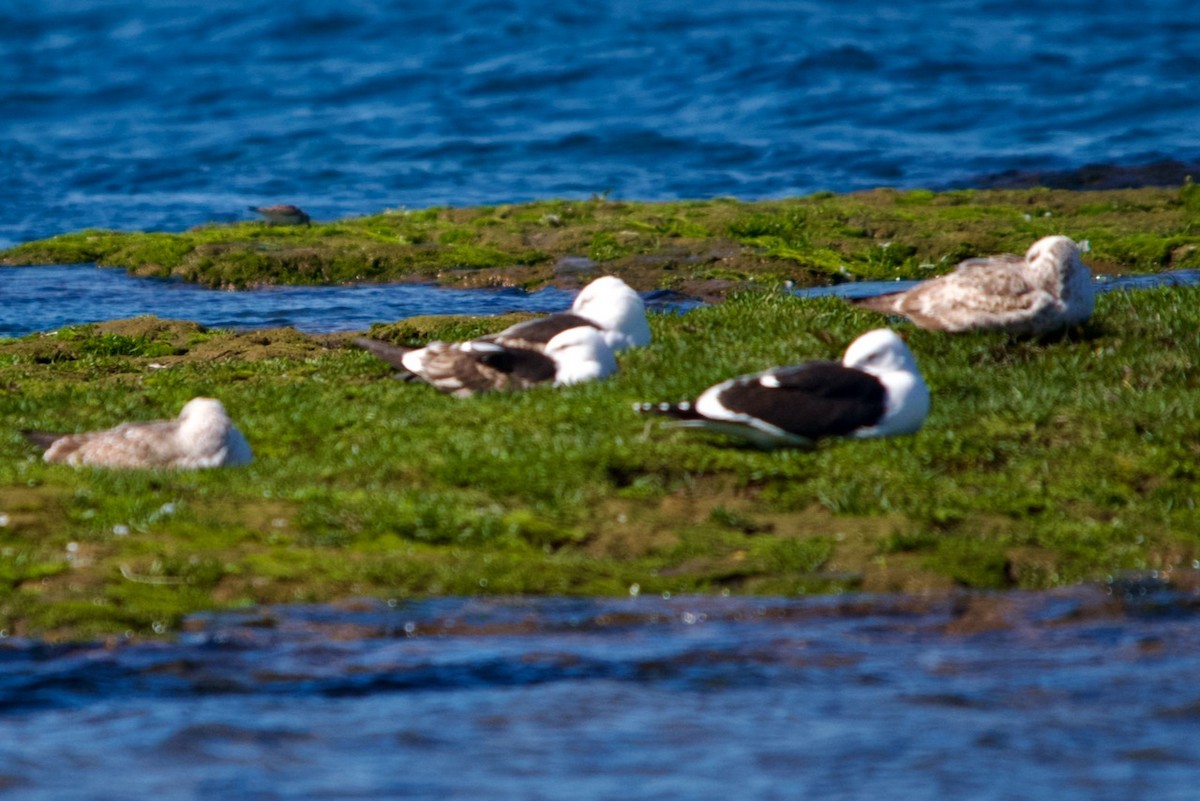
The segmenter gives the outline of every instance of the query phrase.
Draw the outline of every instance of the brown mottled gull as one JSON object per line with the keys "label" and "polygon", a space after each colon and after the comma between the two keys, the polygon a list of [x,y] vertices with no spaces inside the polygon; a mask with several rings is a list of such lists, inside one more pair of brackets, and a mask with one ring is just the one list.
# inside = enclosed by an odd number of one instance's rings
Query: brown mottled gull
{"label": "brown mottled gull", "polygon": [[1014,334],[1039,335],[1086,321],[1092,313],[1095,293],[1090,270],[1082,263],[1076,243],[1066,236],[1049,236],[1035,242],[1023,258],[1012,254],[962,261],[952,273],[923,282],[908,290],[849,301],[858,306],[887,314],[905,316],[920,328],[958,332],[977,330],[996,330]]}
{"label": "brown mottled gull", "polygon": [[47,462],[73,465],[121,468],[168,468],[191,469],[241,465],[251,462],[253,457],[248,443],[227,415],[220,400],[198,397],[185,404],[177,419],[142,423],[126,423],[111,429],[75,434],[55,434],[44,432],[22,431],[26,438],[45,449],[44,458]]}
{"label": "brown mottled gull", "polygon": [[404,348],[365,338],[355,339],[357,344],[381,359],[431,384],[442,391],[462,398],[488,391],[522,390],[545,382],[563,385],[604,378],[617,371],[616,361],[601,332],[590,326],[576,326],[553,336],[542,350],[509,346],[499,342],[479,340],[455,343],[433,342],[422,348]]}

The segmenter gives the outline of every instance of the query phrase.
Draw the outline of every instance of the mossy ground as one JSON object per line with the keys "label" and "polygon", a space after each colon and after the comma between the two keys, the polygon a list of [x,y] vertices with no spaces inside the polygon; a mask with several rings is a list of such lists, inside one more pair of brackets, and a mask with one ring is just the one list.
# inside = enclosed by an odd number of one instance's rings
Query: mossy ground
{"label": "mossy ground", "polygon": [[[777,291],[746,292],[684,315],[652,315],[653,346],[621,355],[621,374],[602,383],[462,400],[390,378],[389,369],[339,336],[309,337],[288,329],[237,334],[151,318],[82,327],[0,343],[0,629],[73,639],[110,632],[169,633],[189,611],[255,603],[478,593],[626,594],[634,584],[644,593],[920,590],[953,586],[1042,588],[1104,577],[1118,570],[1188,568],[1200,553],[1200,289],[1173,288],[1102,295],[1092,323],[1057,340],[1013,340],[998,334],[949,336],[900,325],[933,391],[933,411],[920,434],[896,439],[823,443],[813,450],[763,452],[698,432],[668,430],[630,411],[633,401],[681,399],[728,375],[811,358],[836,358],[855,336],[885,321],[833,299],[801,300]],[[174,414],[195,394],[221,397],[257,452],[250,467],[200,472],[110,471],[45,465],[18,429],[83,430]],[[501,327],[505,320],[424,319],[373,331],[396,340],[468,336]]]}
{"label": "mossy ground", "polygon": [[313,284],[366,281],[431,280],[464,286],[507,285],[534,287],[575,278],[572,272],[555,271],[562,257],[586,257],[640,289],[667,288],[702,295],[746,282],[816,284],[845,279],[923,278],[946,271],[963,258],[1002,252],[1022,253],[1037,237],[1061,233],[1091,241],[1090,264],[1100,272],[1155,272],[1168,268],[1200,267],[1200,187],[1189,183],[1182,187],[1080,192],[1056,190],[879,191],[749,203],[731,200],[655,203],[618,202],[602,198],[489,207],[404,210],[304,227],[272,226],[257,222],[204,226],[182,233],[126,233],[90,230],[22,244],[0,253],[0,264],[93,263],[124,267],[141,276],[174,276],[212,286],[243,287],[260,284]]}

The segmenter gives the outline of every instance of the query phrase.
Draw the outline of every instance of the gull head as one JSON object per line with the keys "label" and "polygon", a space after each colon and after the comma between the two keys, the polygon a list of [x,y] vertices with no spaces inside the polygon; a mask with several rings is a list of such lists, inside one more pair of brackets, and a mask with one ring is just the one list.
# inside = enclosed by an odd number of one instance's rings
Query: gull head
{"label": "gull head", "polygon": [[1040,238],[1028,250],[1025,256],[1026,263],[1032,268],[1043,266],[1049,266],[1053,272],[1061,272],[1071,268],[1081,266],[1079,247],[1070,237],[1059,235]]}
{"label": "gull head", "polygon": [[882,328],[870,331],[856,338],[847,349],[842,360],[844,366],[876,375],[895,371],[918,372],[915,357],[904,341],[892,329]]}
{"label": "gull head", "polygon": [[621,350],[630,347],[644,346],[650,343],[651,334],[646,317],[644,304],[640,296],[620,278],[611,275],[598,278],[583,288],[572,306],[573,312],[594,322],[602,327],[607,342],[613,350]]}

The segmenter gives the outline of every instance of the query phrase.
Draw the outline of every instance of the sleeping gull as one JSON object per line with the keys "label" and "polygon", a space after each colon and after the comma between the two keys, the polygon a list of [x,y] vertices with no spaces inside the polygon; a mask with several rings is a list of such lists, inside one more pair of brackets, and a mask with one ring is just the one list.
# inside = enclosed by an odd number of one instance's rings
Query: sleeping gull
{"label": "sleeping gull", "polygon": [[474,340],[457,343],[433,342],[422,348],[404,348],[360,337],[354,341],[381,359],[426,381],[442,391],[462,398],[488,391],[519,390],[551,381],[555,385],[565,385],[604,378],[616,371],[617,365],[612,352],[599,330],[588,326],[575,326],[552,337],[542,350],[507,345],[499,341]]}
{"label": "sleeping gull", "polygon": [[952,273],[923,282],[908,290],[849,301],[858,306],[887,314],[904,316],[921,328],[959,332],[975,330],[998,330],[1013,334],[1038,335],[1084,322],[1090,317],[1094,306],[1094,289],[1090,270],[1082,263],[1076,243],[1064,235],[1041,238],[1030,247],[1024,258],[1012,254],[962,261]]}
{"label": "sleeping gull", "polygon": [[500,332],[480,338],[486,341],[494,341],[513,346],[541,349],[556,334],[575,326],[591,326],[601,331],[606,342],[613,352],[648,345],[652,339],[642,298],[619,277],[610,275],[598,278],[583,288],[573,302],[571,311],[552,314],[546,317],[518,323]]}
{"label": "sleeping gull", "polygon": [[242,465],[252,461],[251,449],[243,436],[230,419],[220,401],[198,396],[185,404],[177,419],[139,423],[126,423],[108,430],[75,434],[57,434],[33,431],[21,432],[27,439],[45,449],[44,460],[51,463],[118,468],[152,468],[156,467],[190,469]]}
{"label": "sleeping gull", "polygon": [[[590,327],[600,332],[605,344],[614,353],[625,349],[649,344],[651,335],[641,297],[617,276],[604,276],[588,284],[575,299],[571,311],[555,313],[544,317],[518,323],[500,332],[481,337],[475,342],[496,344],[504,347],[542,352],[556,335],[576,327]],[[409,372],[408,363],[422,363],[424,349],[398,348],[378,340],[362,337],[353,340],[357,344],[403,372]],[[446,343],[435,343],[440,352],[445,352]],[[461,349],[465,343],[454,346]]]}
{"label": "sleeping gull", "polygon": [[635,411],[657,413],[676,418],[668,427],[697,427],[747,439],[760,448],[810,445],[817,439],[830,436],[864,438],[913,433],[920,428],[929,410],[930,396],[911,351],[895,332],[889,329],[875,329],[858,337],[847,349],[841,362],[815,361],[733,378],[704,390],[693,403],[634,404]]}

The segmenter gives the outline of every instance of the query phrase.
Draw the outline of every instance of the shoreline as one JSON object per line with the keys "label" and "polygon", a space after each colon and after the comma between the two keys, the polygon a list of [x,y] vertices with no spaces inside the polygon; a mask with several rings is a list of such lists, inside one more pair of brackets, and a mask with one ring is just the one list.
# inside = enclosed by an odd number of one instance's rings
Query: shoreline
{"label": "shoreline", "polygon": [[[347,344],[348,335],[308,336],[290,329],[232,332],[146,317],[80,327],[0,343],[0,577],[0,627],[13,635],[77,640],[126,631],[150,637],[173,633],[189,613],[259,604],[480,594],[626,595],[635,584],[644,592],[786,595],[853,591],[923,593],[973,589],[1042,589],[1100,580],[1130,570],[1187,576],[1200,558],[1199,391],[1200,287],[1180,287],[1102,294],[1092,323],[1058,341],[1015,341],[987,334],[952,337],[901,326],[934,393],[934,410],[921,433],[887,440],[825,442],[810,450],[757,451],[710,435],[660,429],[628,411],[634,401],[684,398],[719,378],[773,364],[835,356],[855,334],[881,321],[834,298],[803,300],[772,291],[742,293],[685,315],[651,315],[655,344],[623,355],[618,376],[595,384],[459,400],[392,379],[388,367]],[[127,420],[172,417],[184,400],[198,394],[219,396],[253,446],[257,460],[249,467],[193,473],[81,470],[42,463],[17,429],[90,430]],[[512,319],[426,317],[371,328],[371,336],[404,342],[467,338],[503,327]]]}
{"label": "shoreline", "polygon": [[[1091,322],[1054,340],[1014,340],[998,334],[944,335],[897,322],[933,392],[933,411],[919,434],[887,440],[822,443],[812,450],[756,451],[711,435],[661,429],[628,411],[634,402],[684,399],[717,380],[777,364],[836,357],[857,334],[888,322],[834,298],[798,299],[777,286],[833,251],[824,239],[835,226],[858,250],[838,251],[838,264],[865,265],[888,275],[920,268],[918,254],[976,235],[1005,251],[1066,220],[1082,221],[1102,262],[1125,252],[1124,271],[1152,273],[1192,265],[1200,236],[1185,232],[1200,216],[1200,195],[1188,188],[1090,193],[875,193],[759,205],[635,206],[596,201],[582,228],[656,218],[661,229],[730,210],[762,271],[724,279],[723,302],[679,315],[651,314],[654,344],[622,354],[618,376],[595,384],[462,400],[391,379],[388,367],[348,344],[351,334],[307,335],[289,328],[233,331],[153,318],[117,320],[0,341],[0,627],[10,635],[74,641],[131,631],[138,637],[171,636],[191,613],[264,604],[451,595],[626,595],[630,592],[790,595],[810,593],[1046,589],[1148,570],[1189,583],[1200,557],[1200,286],[1103,292]],[[128,421],[171,417],[196,394],[220,397],[256,452],[249,467],[194,473],[78,470],[42,463],[17,430],[90,430]],[[471,338],[505,327],[513,317],[424,317],[371,326],[370,336],[402,343]],[[430,236],[462,228],[488,232],[506,218],[494,209],[429,213]],[[242,224],[225,230],[272,241],[320,234]],[[680,267],[658,267],[643,280],[681,285]],[[509,211],[515,223],[546,211],[538,204]],[[637,253],[596,263],[606,271]]]}
{"label": "shoreline", "polygon": [[601,273],[616,273],[640,291],[666,289],[709,301],[750,285],[816,286],[855,280],[923,279],[946,272],[962,259],[1004,252],[1022,253],[1031,241],[1059,232],[1090,243],[1089,263],[1097,274],[1154,272],[1200,267],[1200,237],[1193,225],[1200,208],[1200,186],[1188,183],[1178,187],[1076,191],[1039,188],[943,191],[882,189],[845,195],[826,193],[784,200],[745,202],[728,199],[650,203],[615,201],[600,197],[582,201],[557,200],[497,206],[398,211],[305,226],[272,226],[259,222],[206,225],[179,233],[83,231],[25,243],[0,252],[0,265],[93,263],[126,269],[131,275],[173,278],[217,288],[425,281],[455,287],[576,288]]}

